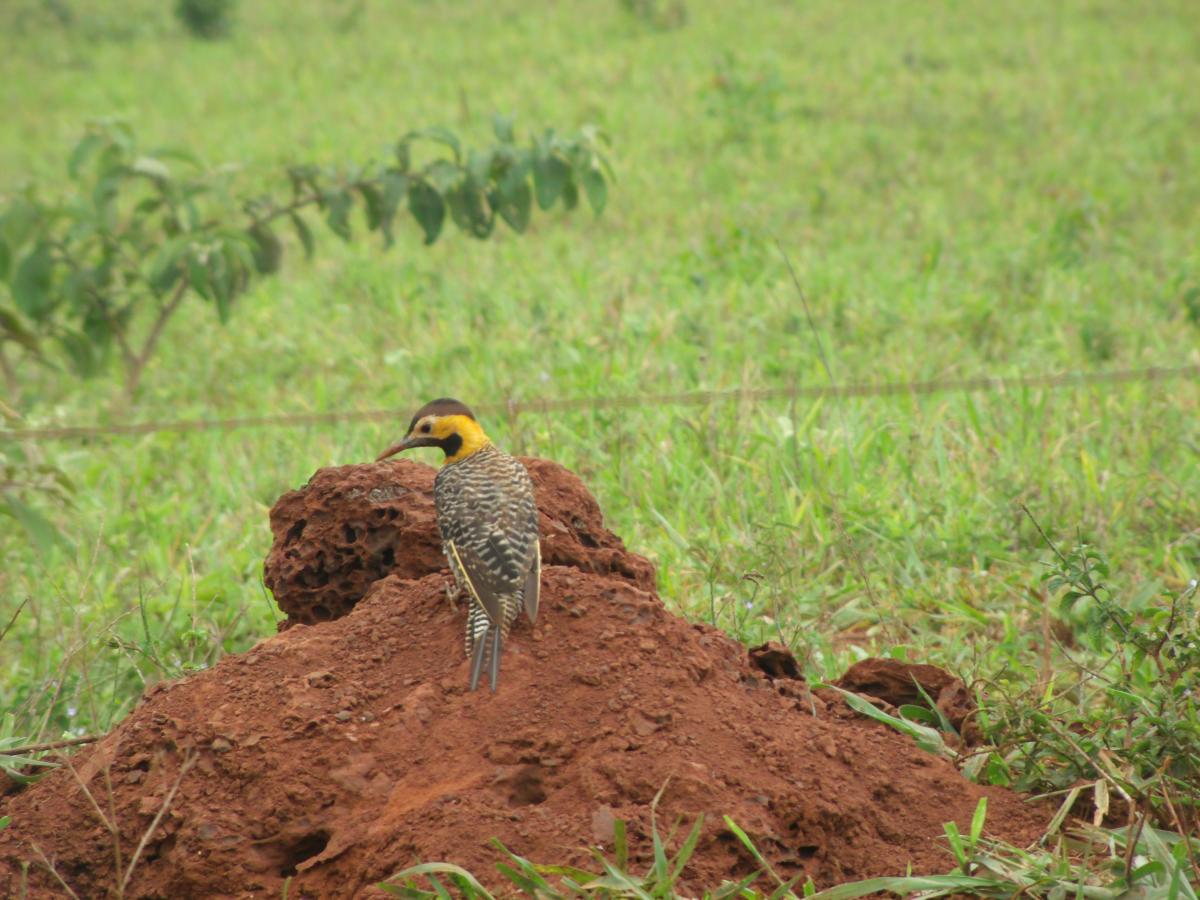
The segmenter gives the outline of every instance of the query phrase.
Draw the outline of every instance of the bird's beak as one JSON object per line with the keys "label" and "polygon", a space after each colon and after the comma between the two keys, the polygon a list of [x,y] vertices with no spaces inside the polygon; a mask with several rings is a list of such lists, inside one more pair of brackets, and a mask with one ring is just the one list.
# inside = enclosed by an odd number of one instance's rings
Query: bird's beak
{"label": "bird's beak", "polygon": [[376,461],[381,461],[406,450],[418,447],[433,446],[437,446],[437,440],[431,437],[425,436],[417,436],[409,435],[399,443],[391,447],[378,456]]}

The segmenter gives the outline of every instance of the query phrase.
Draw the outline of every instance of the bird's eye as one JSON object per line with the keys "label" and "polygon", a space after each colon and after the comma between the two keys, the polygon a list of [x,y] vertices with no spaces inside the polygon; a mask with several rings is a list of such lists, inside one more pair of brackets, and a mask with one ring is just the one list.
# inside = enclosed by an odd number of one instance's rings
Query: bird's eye
{"label": "bird's eye", "polygon": [[431,430],[431,423],[425,423],[420,428],[420,432],[428,434]]}

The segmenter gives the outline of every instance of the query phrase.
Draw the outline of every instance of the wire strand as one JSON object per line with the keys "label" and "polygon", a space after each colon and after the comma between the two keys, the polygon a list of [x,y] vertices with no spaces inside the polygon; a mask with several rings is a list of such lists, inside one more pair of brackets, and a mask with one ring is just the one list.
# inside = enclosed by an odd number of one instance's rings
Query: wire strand
{"label": "wire strand", "polygon": [[[482,413],[502,413],[510,416],[533,412],[561,412],[665,406],[697,406],[730,401],[765,401],[787,399],[831,399],[870,398],[947,393],[1001,393],[1026,389],[1071,389],[1089,385],[1147,383],[1200,377],[1200,364],[1093,372],[1077,372],[1014,376],[995,376],[902,382],[868,382],[825,385],[713,390],[581,398],[515,399],[475,406]],[[412,415],[409,408],[317,412],[87,426],[69,426],[0,430],[0,440],[21,441],[48,441],[146,435],[161,432],[179,433],[254,428],[285,428],[329,425],[348,422],[403,421]]]}

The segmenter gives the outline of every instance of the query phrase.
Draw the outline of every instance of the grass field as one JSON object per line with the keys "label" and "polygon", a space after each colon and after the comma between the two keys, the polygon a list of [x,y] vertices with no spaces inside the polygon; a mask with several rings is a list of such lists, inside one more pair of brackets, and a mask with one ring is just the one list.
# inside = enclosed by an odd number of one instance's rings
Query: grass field
{"label": "grass field", "polygon": [[[28,178],[53,186],[84,123],[104,115],[127,118],[148,144],[182,145],[262,179],[289,163],[369,160],[407,129],[442,122],[482,142],[494,111],[515,113],[524,129],[594,123],[610,134],[617,177],[606,212],[539,215],[528,234],[475,243],[458,232],[427,249],[411,224],[388,254],[365,238],[344,246],[325,233],[317,264],[291,254],[283,273],[244,297],[227,328],[201,303],[181,313],[129,410],[116,374],[86,381],[30,366],[14,406],[28,426],[415,406],[439,394],[474,403],[830,383],[815,344],[819,335],[836,382],[895,381],[1198,364],[1200,357],[1200,48],[1192,3],[689,3],[684,27],[659,30],[613,3],[244,3],[230,41],[191,41],[160,2],[80,3],[65,27],[33,0],[22,0],[0,15],[0,192]],[[752,641],[784,632],[821,676],[866,653],[906,654],[975,677],[1029,685],[1066,664],[1042,636],[1048,597],[1038,583],[1048,551],[1020,504],[1065,548],[1082,536],[1110,558],[1112,587],[1134,609],[1200,575],[1200,388],[1195,380],[839,401],[731,402],[495,417],[484,423],[505,448],[555,459],[581,473],[628,545],[656,560],[666,602]],[[260,581],[270,504],[321,466],[368,460],[402,431],[397,422],[43,443],[30,450],[63,468],[75,483],[74,508],[42,507],[75,548],[39,555],[12,520],[0,519],[0,627],[25,603],[0,648],[0,701],[11,733],[35,739],[106,728],[128,710],[145,682],[207,664],[272,632],[278,614]],[[780,250],[793,262],[813,309],[813,333]]]}

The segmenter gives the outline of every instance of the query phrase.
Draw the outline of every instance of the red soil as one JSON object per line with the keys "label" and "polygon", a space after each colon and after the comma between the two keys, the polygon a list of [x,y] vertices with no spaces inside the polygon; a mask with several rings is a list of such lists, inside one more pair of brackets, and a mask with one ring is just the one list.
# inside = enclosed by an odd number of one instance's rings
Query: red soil
{"label": "red soil", "polygon": [[433,529],[430,469],[408,462],[321,470],[304,490],[286,495],[271,515],[275,540],[266,575],[293,625],[206,672],[155,687],[113,732],[35,785],[0,800],[13,825],[0,833],[0,896],[17,895],[21,860],[31,860],[29,896],[60,896],[61,890],[38,861],[39,849],[80,897],[104,897],[116,880],[112,838],[79,785],[83,783],[119,833],[124,866],[177,784],[177,792],[147,842],[126,889],[126,897],[278,897],[289,874],[292,897],[382,896],[370,885],[417,861],[452,860],[499,887],[492,836],[535,862],[586,864],[590,845],[611,849],[613,820],[625,819],[639,865],[649,857],[650,803],[661,788],[660,824],[705,815],[704,833],[681,888],[694,893],[757,868],[721,820],[727,814],[747,831],[783,876],[805,871],[822,887],[852,877],[946,870],[952,863],[939,838],[947,819],[966,827],[980,797],[989,796],[988,832],[1019,843],[1035,838],[1046,817],[1008,791],[981,788],[887,728],[811,696],[777,647],[748,651],[721,633],[670,614],[652,591],[653,568],[603,528],[597,507],[577,478],[554,464],[531,460],[542,516],[545,569],[538,625],[519,625],[506,648],[499,692],[468,693],[462,637],[466,609],[451,607]]}

